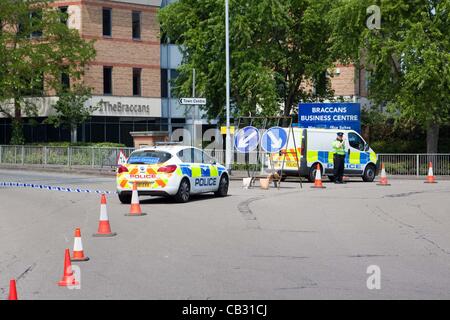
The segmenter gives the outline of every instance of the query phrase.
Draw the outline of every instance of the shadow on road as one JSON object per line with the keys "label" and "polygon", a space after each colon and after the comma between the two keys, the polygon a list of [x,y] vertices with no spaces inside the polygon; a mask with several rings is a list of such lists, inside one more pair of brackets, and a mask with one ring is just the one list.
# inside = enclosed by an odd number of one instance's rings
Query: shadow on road
{"label": "shadow on road", "polygon": [[[154,197],[146,197],[142,199],[140,199],[140,203],[141,205],[154,204],[168,204],[170,203],[177,204],[173,198],[169,197],[156,196]],[[200,194],[198,195],[192,195],[188,203],[191,202],[204,201],[218,198],[212,194]],[[231,198],[231,195],[226,196]]]}

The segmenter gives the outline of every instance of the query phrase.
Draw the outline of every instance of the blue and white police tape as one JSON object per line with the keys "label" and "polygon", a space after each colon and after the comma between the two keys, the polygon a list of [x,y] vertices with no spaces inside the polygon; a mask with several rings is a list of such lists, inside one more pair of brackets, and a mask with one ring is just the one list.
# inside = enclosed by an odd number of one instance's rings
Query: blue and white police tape
{"label": "blue and white police tape", "polygon": [[113,194],[117,192],[110,191],[94,190],[84,189],[74,188],[55,186],[36,184],[29,183],[9,182],[0,182],[0,187],[21,187],[39,189],[53,191],[67,192],[78,193],[84,193],[107,194]]}

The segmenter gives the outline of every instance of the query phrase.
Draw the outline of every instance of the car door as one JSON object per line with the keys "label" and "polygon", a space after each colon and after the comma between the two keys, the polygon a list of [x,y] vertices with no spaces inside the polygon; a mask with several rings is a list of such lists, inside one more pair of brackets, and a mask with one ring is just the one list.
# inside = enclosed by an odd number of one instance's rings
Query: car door
{"label": "car door", "polygon": [[194,148],[186,148],[181,150],[177,153],[177,155],[180,159],[182,162],[180,165],[182,173],[189,177],[189,179],[191,187],[191,193],[195,193],[199,191],[197,187],[196,189],[195,180],[198,175],[198,170],[194,169],[196,168],[196,164],[194,162]]}
{"label": "car door", "polygon": [[345,163],[345,173],[352,174],[362,174],[363,168],[361,161],[361,153],[364,153],[365,141],[355,132],[349,132],[348,134],[346,146],[347,146],[347,151]]}
{"label": "car door", "polygon": [[194,184],[196,192],[205,192],[216,191],[218,182],[216,177],[212,177],[210,173],[214,173],[214,169],[209,156],[205,154],[202,150],[194,148],[194,161],[193,172],[196,171],[195,177]]}
{"label": "car door", "polygon": [[208,168],[207,169],[208,183],[208,187],[207,189],[209,192],[218,190],[220,176],[219,178],[219,171],[216,159],[215,159],[204,152],[202,152],[203,154],[203,165]]}

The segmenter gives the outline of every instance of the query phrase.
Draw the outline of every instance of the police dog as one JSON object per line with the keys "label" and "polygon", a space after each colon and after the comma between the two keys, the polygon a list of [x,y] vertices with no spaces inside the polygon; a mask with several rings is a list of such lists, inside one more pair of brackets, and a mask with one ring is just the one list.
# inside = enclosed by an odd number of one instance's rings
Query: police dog
{"label": "police dog", "polygon": [[274,187],[278,187],[278,185],[280,181],[280,177],[278,173],[276,172],[274,172],[270,174],[267,177],[268,180],[269,178],[269,185],[272,181],[274,183]]}

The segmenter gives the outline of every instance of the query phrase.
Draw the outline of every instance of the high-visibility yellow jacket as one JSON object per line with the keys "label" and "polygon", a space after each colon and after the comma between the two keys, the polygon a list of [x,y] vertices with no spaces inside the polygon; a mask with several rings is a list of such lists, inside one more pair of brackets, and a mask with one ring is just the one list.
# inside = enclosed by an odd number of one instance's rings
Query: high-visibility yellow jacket
{"label": "high-visibility yellow jacket", "polygon": [[340,141],[336,139],[332,144],[333,150],[334,153],[340,155],[345,155],[345,143],[344,141]]}

